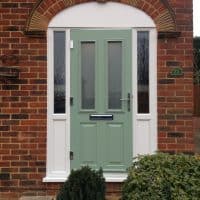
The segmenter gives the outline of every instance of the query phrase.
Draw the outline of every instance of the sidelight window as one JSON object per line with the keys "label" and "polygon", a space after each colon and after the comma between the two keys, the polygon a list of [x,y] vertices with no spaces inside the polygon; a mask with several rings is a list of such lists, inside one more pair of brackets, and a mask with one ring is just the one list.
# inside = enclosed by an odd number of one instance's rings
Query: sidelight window
{"label": "sidelight window", "polygon": [[137,82],[138,88],[137,94],[138,98],[138,113],[149,113],[149,32],[147,31],[138,31],[137,38],[137,55],[138,71],[137,69],[138,78]]}
{"label": "sidelight window", "polygon": [[66,50],[65,43],[65,31],[54,31],[54,113],[58,113],[57,114],[61,113],[65,113],[65,103],[66,97],[65,90],[66,92],[65,85],[66,80],[65,73],[65,48]]}

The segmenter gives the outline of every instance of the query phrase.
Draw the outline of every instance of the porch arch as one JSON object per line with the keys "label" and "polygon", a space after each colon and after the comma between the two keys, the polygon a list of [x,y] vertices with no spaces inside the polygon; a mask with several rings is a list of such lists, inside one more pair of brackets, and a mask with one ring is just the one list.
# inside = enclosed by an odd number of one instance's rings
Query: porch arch
{"label": "porch arch", "polygon": [[[25,33],[29,34],[30,35],[41,35],[45,34],[46,31],[49,23],[52,18],[58,13],[64,9],[81,3],[90,2],[95,1],[93,0],[60,0],[56,1],[48,0],[38,0],[31,12],[26,24]],[[167,0],[147,1],[149,0],[121,0],[117,1],[114,2],[116,2],[129,5],[137,8],[143,11],[152,18],[154,22],[156,25],[157,31],[160,33],[169,33],[169,35],[172,35],[177,32],[176,28],[176,24],[175,20],[174,13]],[[105,3],[109,1],[110,0],[97,0],[97,2],[101,3]]]}
{"label": "porch arch", "polygon": [[[48,64],[47,68],[48,72],[48,87],[47,130],[47,166],[46,177],[42,180],[45,182],[60,182],[64,181],[70,172],[70,136],[71,132],[70,125],[70,99],[71,95],[70,90],[70,75],[71,77],[70,71],[71,63],[70,48],[75,48],[74,42],[71,38],[71,29],[75,28],[90,29],[109,29],[117,30],[125,28],[131,30],[132,46],[131,54],[132,78],[132,89],[131,93],[133,94],[132,106],[133,119],[131,125],[133,142],[132,149],[132,156],[134,157],[138,154],[154,153],[157,149],[157,58],[157,35],[156,24],[149,15],[137,8],[123,4],[111,2],[102,5],[95,2],[89,2],[87,3],[78,5],[62,11],[55,15],[48,24],[47,39],[47,55]],[[146,113],[138,113],[137,88],[137,67],[132,67],[137,65],[137,37],[139,32],[144,32],[148,33],[149,47],[149,71],[149,94],[150,110]],[[58,30],[65,34],[65,39],[66,57],[65,61],[66,71],[66,83],[65,81],[66,91],[65,95],[66,103],[65,112],[62,114],[55,114],[54,109],[54,35]],[[120,182],[124,180],[127,175],[123,173],[106,173],[105,176],[107,182]],[[101,20],[102,15],[106,18],[110,20]],[[110,10],[112,10],[112,17],[110,17]],[[89,16],[84,16],[86,12]],[[103,10],[105,12],[99,12]]]}

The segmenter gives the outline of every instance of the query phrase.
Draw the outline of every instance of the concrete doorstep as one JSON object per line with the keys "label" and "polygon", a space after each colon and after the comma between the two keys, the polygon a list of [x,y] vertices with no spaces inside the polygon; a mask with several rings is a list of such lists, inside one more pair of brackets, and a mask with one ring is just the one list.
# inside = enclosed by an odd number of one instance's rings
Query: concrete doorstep
{"label": "concrete doorstep", "polygon": [[[56,200],[56,197],[52,196],[23,196],[18,200]],[[107,195],[106,200],[120,200],[120,198],[116,196],[108,196]]]}
{"label": "concrete doorstep", "polygon": [[54,200],[57,199],[53,196],[23,196],[18,200]]}

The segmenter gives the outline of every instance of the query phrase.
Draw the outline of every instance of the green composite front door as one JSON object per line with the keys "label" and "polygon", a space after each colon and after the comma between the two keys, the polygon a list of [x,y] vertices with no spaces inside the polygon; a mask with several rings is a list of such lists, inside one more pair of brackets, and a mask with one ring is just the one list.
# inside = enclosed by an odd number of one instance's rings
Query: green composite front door
{"label": "green composite front door", "polygon": [[94,169],[103,168],[104,172],[125,172],[128,166],[130,166],[132,155],[132,96],[131,92],[132,90],[131,52],[132,46],[131,35],[131,30],[98,30],[72,29],[70,35],[73,45],[71,49],[71,78],[70,87],[71,119],[70,123],[71,131],[70,135],[71,165],[71,169],[76,169],[82,166],[88,165]]}

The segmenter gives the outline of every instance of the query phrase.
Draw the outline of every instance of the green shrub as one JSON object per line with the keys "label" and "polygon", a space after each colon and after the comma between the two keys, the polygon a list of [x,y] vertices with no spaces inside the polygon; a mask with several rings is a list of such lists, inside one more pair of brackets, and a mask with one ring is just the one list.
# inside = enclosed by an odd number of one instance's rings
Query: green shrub
{"label": "green shrub", "polygon": [[122,200],[200,200],[200,159],[194,156],[182,155],[172,155],[161,153],[149,156],[139,156],[133,164],[129,171],[128,177],[123,186],[122,193]]}
{"label": "green shrub", "polygon": [[57,200],[104,200],[105,198],[105,180],[103,177],[103,173],[101,169],[98,171],[91,170],[89,167],[82,167],[81,169],[74,171],[72,169],[72,171],[68,179],[60,190],[58,195],[57,196]]}

